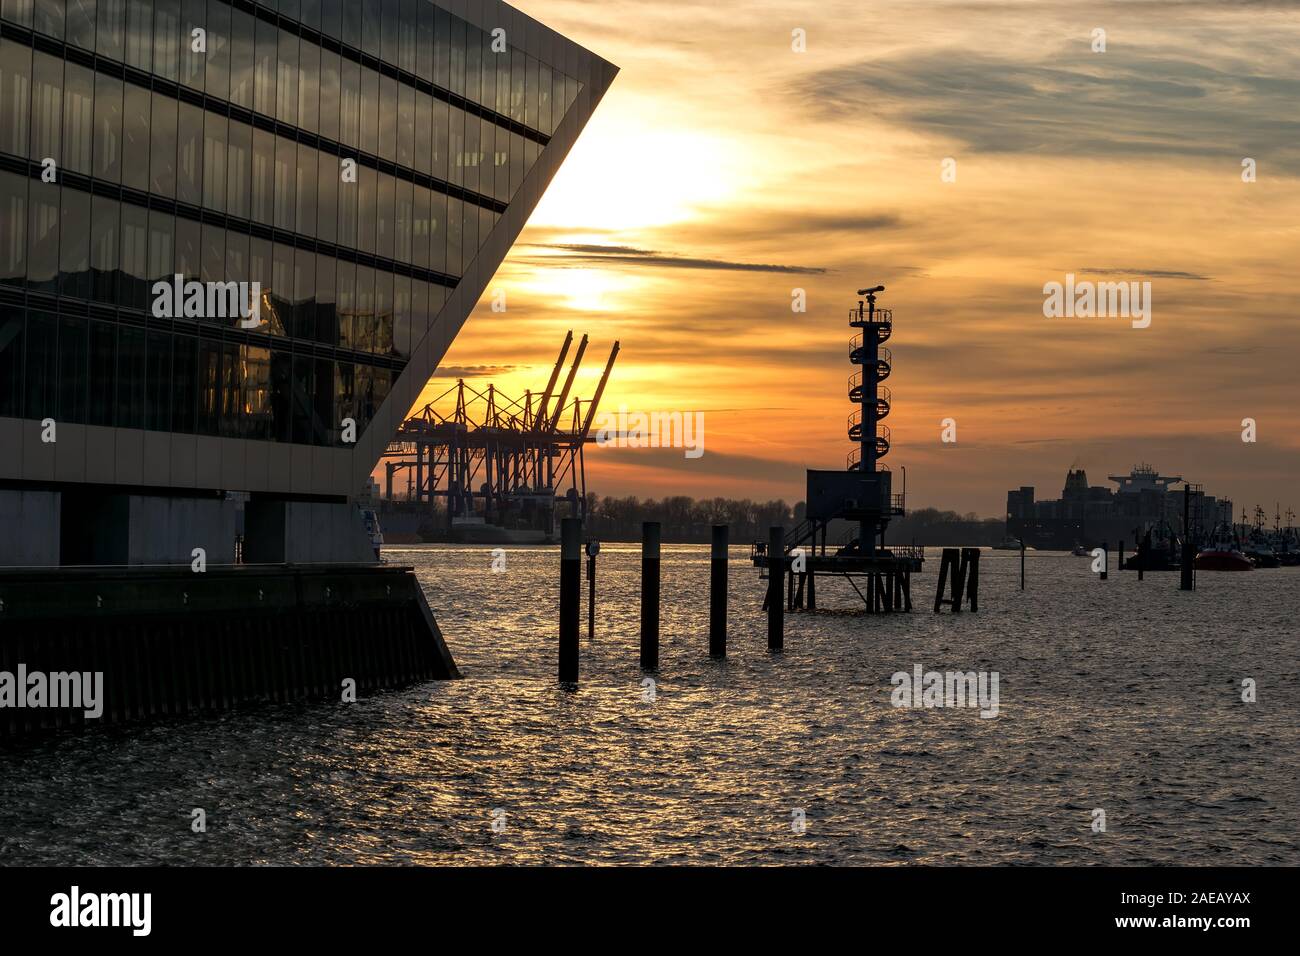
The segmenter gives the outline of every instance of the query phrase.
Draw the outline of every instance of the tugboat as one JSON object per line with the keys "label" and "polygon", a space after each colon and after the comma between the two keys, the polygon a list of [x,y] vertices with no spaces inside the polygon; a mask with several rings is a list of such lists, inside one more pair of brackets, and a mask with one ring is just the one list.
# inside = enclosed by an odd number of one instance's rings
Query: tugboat
{"label": "tugboat", "polygon": [[1251,571],[1255,565],[1247,555],[1237,548],[1234,542],[1226,538],[1219,538],[1216,542],[1196,555],[1194,565],[1197,570],[1214,571]]}

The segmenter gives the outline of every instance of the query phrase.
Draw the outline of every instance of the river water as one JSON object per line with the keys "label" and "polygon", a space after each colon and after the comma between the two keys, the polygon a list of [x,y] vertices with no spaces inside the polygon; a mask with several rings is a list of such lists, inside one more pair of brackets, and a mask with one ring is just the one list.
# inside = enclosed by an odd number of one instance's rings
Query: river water
{"label": "river water", "polygon": [[[576,692],[556,684],[558,553],[554,548],[507,547],[504,571],[493,572],[490,548],[428,545],[389,548],[387,560],[415,567],[465,679],[424,684],[347,703],[280,706],[53,738],[0,753],[0,864],[536,864],[545,863],[844,864],[1300,864],[1297,705],[1300,701],[1299,568],[1199,576],[1197,592],[1179,592],[1176,574],[1092,574],[1089,559],[1054,553],[1028,554],[1028,589],[1020,592],[1018,554],[983,553],[979,613],[932,614],[938,551],[913,581],[913,613],[871,618],[841,582],[819,581],[819,613],[788,614],[784,653],[768,653],[757,573],[741,548],[733,548],[729,657],[721,663],[707,657],[708,548],[664,546],[661,668],[649,688],[638,666],[639,551],[633,545],[606,545],[599,555],[597,633],[587,640],[584,579],[582,681]],[[921,669],[997,672],[998,715],[985,719],[977,708],[894,708],[890,675]],[[1244,679],[1255,681],[1257,701],[1242,702]],[[191,830],[196,807],[206,814],[206,833]]]}

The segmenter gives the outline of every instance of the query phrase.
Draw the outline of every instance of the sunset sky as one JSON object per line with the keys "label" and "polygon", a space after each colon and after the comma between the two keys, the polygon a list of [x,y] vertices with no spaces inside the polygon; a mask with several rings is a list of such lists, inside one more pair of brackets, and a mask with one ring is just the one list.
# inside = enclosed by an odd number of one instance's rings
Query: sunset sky
{"label": "sunset sky", "polygon": [[[603,408],[705,412],[705,455],[688,460],[681,450],[589,449],[588,486],[597,493],[802,499],[805,467],[842,468],[847,452],[848,311],[862,285],[886,284],[881,304],[895,309],[891,469],[907,468],[909,504],[1001,515],[1007,489],[1032,483],[1041,497],[1058,497],[1068,467],[1085,466],[1092,485],[1143,460],[1242,504],[1300,508],[1300,338],[1294,314],[1300,246],[1300,19],[1291,5],[1266,3],[834,2],[523,0],[518,7],[621,67],[621,72],[425,394],[426,401],[463,375],[513,394],[543,387],[566,329],[593,337],[577,392],[590,395],[613,340],[623,344]],[[1139,330],[1122,318],[1044,318],[1043,285],[1069,273],[1083,279],[1152,281],[1152,325]],[[941,443],[941,419],[957,420],[957,444]],[[1240,441],[1244,417],[1257,419],[1258,443]],[[806,289],[807,313],[791,312],[793,289]],[[1256,160],[1257,182],[1242,182],[1242,159]],[[956,182],[941,181],[944,158],[956,159]],[[806,30],[806,53],[791,50],[794,29]],[[1106,52],[1092,52],[1096,27],[1106,30]],[[507,312],[490,310],[493,292],[505,291]]]}

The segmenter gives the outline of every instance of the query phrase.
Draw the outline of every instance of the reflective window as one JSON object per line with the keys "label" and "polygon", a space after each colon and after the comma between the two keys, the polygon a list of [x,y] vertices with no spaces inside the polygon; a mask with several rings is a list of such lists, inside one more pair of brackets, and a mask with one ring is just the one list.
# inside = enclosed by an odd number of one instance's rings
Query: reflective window
{"label": "reflective window", "polygon": [[447,11],[439,7],[435,7],[435,16],[434,76],[433,80],[434,84],[445,89],[449,87],[450,63],[450,17]]}
{"label": "reflective window", "polygon": [[339,54],[328,50],[322,50],[320,54],[321,61],[319,103],[319,131],[322,136],[335,141],[339,141],[340,115],[340,106],[341,66]]}
{"label": "reflective window", "polygon": [[356,307],[355,292],[355,279],[356,267],[354,263],[338,260],[336,270],[336,287],[338,343],[341,348],[355,349],[354,320]]}
{"label": "reflective window", "polygon": [[274,114],[280,121],[292,125],[298,125],[298,57],[299,37],[284,30],[278,30],[277,84],[276,89],[276,108]]}
{"label": "reflective window", "polygon": [[173,221],[175,247],[175,272],[183,276],[186,282],[192,280],[199,281],[202,277],[202,261],[201,224],[185,217],[176,217]]}
{"label": "reflective window", "polygon": [[228,148],[227,139],[227,131],[228,121],[226,117],[209,111],[204,117],[203,194],[202,204],[206,207],[222,213],[227,209],[225,200],[228,176],[227,163]]}
{"label": "reflective window", "polygon": [[11,285],[22,285],[26,277],[26,247],[28,178],[19,174],[0,171],[0,283]]}
{"label": "reflective window", "polygon": [[397,134],[396,147],[396,160],[398,164],[407,168],[414,168],[415,132],[415,89],[404,84],[399,87],[398,94]]}
{"label": "reflective window", "polygon": [[204,88],[209,95],[226,100],[230,94],[230,70],[231,54],[230,23],[232,8],[221,0],[207,0],[206,22],[207,40],[206,76],[204,82]]}
{"label": "reflective window", "polygon": [[194,51],[195,31],[199,29],[207,30],[206,0],[183,0],[179,41],[179,81],[188,87],[199,90],[203,89],[206,64],[213,51],[210,35],[204,39],[205,52]]}
{"label": "reflective window", "polygon": [[364,104],[360,112],[360,131],[359,146],[365,152],[377,155],[380,121],[382,108],[375,108],[380,106],[380,91],[379,74],[367,67],[361,67],[361,103]]}
{"label": "reflective window", "polygon": [[[124,30],[126,23],[126,7],[125,0],[96,0],[98,9],[96,48],[98,53],[116,60],[122,60],[124,51]],[[75,8],[82,5],[74,0],[70,5]]]}
{"label": "reflective window", "polygon": [[392,260],[394,253],[395,215],[395,201],[396,183],[393,177],[386,173],[378,173],[376,221],[376,240],[375,251],[377,255]]}
{"label": "reflective window", "polygon": [[94,196],[92,202],[89,244],[91,287],[91,296],[94,300],[109,304],[115,302],[117,273],[119,267],[118,248],[120,203],[107,197]]}
{"label": "reflective window", "polygon": [[151,283],[148,254],[148,210],[129,204],[121,204],[120,209],[121,230],[120,237],[120,271],[118,277],[117,301],[120,306],[145,311],[149,309],[151,298],[149,290]]}
{"label": "reflective window", "polygon": [[91,195],[78,190],[67,188],[62,190],[60,221],[59,225],[61,238],[59,276],[59,292],[63,295],[86,299],[90,298],[89,253]]}
{"label": "reflective window", "polygon": [[125,83],[124,91],[122,185],[144,191],[149,189],[151,95],[148,90],[130,83]]}
{"label": "reflective window", "polygon": [[369,167],[358,167],[357,193],[358,197],[358,232],[356,248],[364,252],[375,253],[377,202],[377,172]]}
{"label": "reflective window", "polygon": [[[232,9],[230,16],[230,102],[250,109],[253,104],[253,88],[255,47],[254,38],[254,20],[252,16],[242,11]],[[214,0],[221,6],[226,5],[220,0]]]}
{"label": "reflective window", "polygon": [[150,71],[152,64],[152,25],[153,17],[152,0],[127,0],[126,11],[125,50],[125,60],[127,64],[146,71]]}
{"label": "reflective window", "polygon": [[396,198],[394,248],[393,258],[401,262],[411,264],[414,258],[413,253],[414,184],[403,180],[397,180],[395,184],[396,188]]}
{"label": "reflective window", "polygon": [[308,131],[314,133],[319,132],[320,89],[319,91],[322,52],[320,48],[314,44],[303,41],[299,55],[298,96],[298,125]]}
{"label": "reflective window", "polygon": [[338,170],[339,159],[328,154],[321,154],[319,173],[317,180],[317,221],[316,225],[318,238],[327,242],[335,242],[338,237],[338,195],[340,186]]}
{"label": "reflective window", "polygon": [[338,341],[338,324],[336,290],[336,259],[319,253],[316,258],[317,265],[316,284],[316,318],[314,336],[316,340],[327,345],[335,345]]}
{"label": "reflective window", "polygon": [[252,128],[246,124],[231,119],[229,127],[229,139],[227,157],[227,206],[229,215],[244,219],[251,218],[251,196]]}
{"label": "reflective window", "polygon": [[372,351],[378,354],[389,355],[392,351],[393,346],[394,300],[394,274],[386,271],[376,270],[373,336],[371,343]]}
{"label": "reflective window", "polygon": [[114,391],[116,360],[117,327],[103,322],[91,321],[89,325],[88,360],[88,396],[87,423],[94,425],[112,425],[115,401]]}
{"label": "reflective window", "polygon": [[295,200],[297,168],[297,144],[292,140],[279,136],[275,136],[274,184],[274,214],[273,225],[277,228],[293,232],[295,225]]}
{"label": "reflective window", "polygon": [[279,28],[256,19],[255,24],[254,68],[254,88],[253,109],[257,112],[270,116],[276,116],[275,72],[279,35]]}
{"label": "reflective window", "polygon": [[316,269],[316,255],[309,250],[295,249],[294,254],[293,297],[293,311],[292,322],[289,332],[294,337],[310,340],[315,337],[316,300],[315,295]]}
{"label": "reflective window", "polygon": [[65,21],[65,36],[68,43],[93,51],[95,47],[96,9],[95,0],[72,0],[66,4]]}
{"label": "reflective window", "polygon": [[390,64],[397,64],[399,59],[399,43],[400,9],[398,0],[388,0],[379,4],[380,8],[381,36],[380,55],[381,59]]}
{"label": "reflective window", "polygon": [[38,290],[53,293],[57,292],[59,221],[59,186],[33,179],[29,186],[28,255],[28,286]]}
{"label": "reflective window", "polygon": [[184,101],[179,104],[177,180],[177,201],[198,205],[202,202],[203,182],[202,161],[204,150],[203,142],[204,110]]}
{"label": "reflective window", "polygon": [[172,336],[167,332],[149,331],[146,338],[146,428],[161,431],[169,430],[171,418],[172,364]]}
{"label": "reflective window", "polygon": [[304,144],[298,144],[297,149],[296,184],[294,193],[296,198],[296,231],[311,238],[316,236],[316,223],[318,206],[317,185],[318,181],[317,168],[318,151]]}
{"label": "reflective window", "polygon": [[[200,275],[203,282],[227,282],[226,269],[226,229],[204,222],[202,229],[201,266]],[[232,281],[239,280],[232,277]]]}
{"label": "reflective window", "polygon": [[423,79],[431,81],[433,77],[434,33],[434,9],[433,4],[417,0],[416,4],[418,21],[416,34],[415,53],[416,62],[415,73]]}
{"label": "reflective window", "polygon": [[67,63],[65,69],[63,100],[64,119],[63,140],[63,169],[89,175],[92,170],[92,151],[94,72],[77,64]]}
{"label": "reflective window", "polygon": [[361,46],[362,32],[363,6],[359,0],[339,0],[342,8],[342,26],[339,36],[344,42],[358,48]]}
{"label": "reflective window", "polygon": [[177,101],[161,93],[153,92],[152,97],[152,109],[149,132],[151,146],[150,153],[150,190],[161,196],[171,197],[175,196],[177,136]]}
{"label": "reflective window", "polygon": [[[173,216],[156,210],[150,210],[148,216],[148,262],[146,274],[150,285],[159,280],[171,277],[178,271],[175,256],[175,222]],[[148,297],[151,305],[153,297],[151,291]]]}
{"label": "reflective window", "polygon": [[[64,38],[64,29],[66,0],[35,0],[34,7],[33,27],[35,31],[60,39]],[[6,15],[18,22],[27,23],[19,16],[8,13],[6,3]]]}
{"label": "reflective window", "polygon": [[433,98],[422,92],[416,92],[414,108],[415,131],[414,148],[414,168],[425,174],[430,174],[432,170],[433,136]]}
{"label": "reflective window", "polygon": [[[339,191],[338,206],[338,232],[337,243],[350,248],[358,248],[358,203],[360,191],[359,182],[348,182],[340,181],[338,187]],[[358,169],[358,179],[360,175],[360,169]]]}
{"label": "reflective window", "polygon": [[32,49],[6,39],[0,39],[0,151],[22,156],[28,155],[28,140],[29,120],[32,106],[31,93]]}
{"label": "reflective window", "polygon": [[360,7],[363,12],[359,30],[355,33],[345,33],[344,39],[348,42],[361,47],[363,51],[376,57],[381,55],[382,10],[380,0],[353,0],[347,5]]}
{"label": "reflective window", "polygon": [[391,161],[396,159],[396,140],[398,124],[398,82],[389,76],[379,76],[380,97],[379,102],[379,121],[377,154],[383,158]]}
{"label": "reflective window", "polygon": [[59,318],[58,341],[58,394],[57,417],[60,422],[81,423],[86,422],[87,406],[88,362],[88,321],[83,318],[64,316]]}
{"label": "reflective window", "polygon": [[253,160],[251,186],[252,197],[250,218],[268,225],[274,222],[274,212],[271,201],[274,181],[275,135],[261,129],[252,129],[253,149]]}
{"label": "reflective window", "polygon": [[352,60],[342,60],[342,79],[341,96],[342,108],[339,141],[356,149],[360,142],[361,66]]}
{"label": "reflective window", "polygon": [[62,96],[64,64],[62,60],[41,52],[36,52],[32,60],[30,141],[31,151],[28,157],[39,162],[48,157],[58,160],[61,156],[61,136],[63,120]]}
{"label": "reflective window", "polygon": [[121,178],[122,129],[123,111],[123,86],[121,80],[102,74],[96,74],[95,81],[93,154],[93,172],[96,177],[118,183]]}
{"label": "reflective window", "polygon": [[28,313],[26,333],[25,389],[25,417],[38,419],[57,415],[56,401],[57,371],[56,358],[57,318],[50,314],[33,310]]}
{"label": "reflective window", "polygon": [[180,28],[180,0],[154,0],[154,26],[153,73],[171,80],[178,80]]}
{"label": "reflective window", "polygon": [[192,433],[196,431],[197,395],[198,387],[198,340],[193,336],[175,335],[172,340],[171,431],[183,433]]}
{"label": "reflective window", "polygon": [[145,426],[146,345],[145,330],[129,326],[121,326],[118,330],[118,341],[116,387],[116,410],[115,422],[118,427],[141,429]]}

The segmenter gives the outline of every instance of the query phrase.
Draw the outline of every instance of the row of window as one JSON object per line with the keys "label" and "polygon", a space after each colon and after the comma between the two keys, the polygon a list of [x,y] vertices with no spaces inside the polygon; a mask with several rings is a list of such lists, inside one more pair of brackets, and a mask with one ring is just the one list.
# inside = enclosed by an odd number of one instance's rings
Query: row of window
{"label": "row of window", "polygon": [[387,397],[396,373],[390,369],[238,343],[41,312],[0,306],[0,416],[73,423],[327,446],[343,446],[343,420],[354,419],[358,437]]}
{"label": "row of window", "polygon": [[[377,73],[367,67],[358,72],[358,59],[328,50],[298,34],[216,0],[2,0],[3,17],[76,46],[364,150],[364,139],[356,140],[356,125],[336,109],[342,82],[360,77],[360,90],[376,89]],[[317,14],[281,2],[279,12],[323,32],[411,74],[549,136],[577,94],[578,82],[508,44],[495,53],[491,36],[423,0],[342,0],[331,4],[323,30]],[[205,30],[205,51],[194,52],[193,30]]]}
{"label": "row of window", "polygon": [[[154,283],[177,275],[204,282],[259,281],[263,295],[260,330],[273,335],[313,341],[337,348],[389,356],[399,361],[407,358],[440,313],[449,291],[445,286],[216,226],[6,172],[0,172],[0,283],[152,313]],[[211,319],[233,327],[234,319]]]}
{"label": "row of window", "polygon": [[[341,157],[198,106],[33,49],[11,40],[0,41],[0,151],[40,161],[53,158],[61,168],[284,228],[296,204],[303,209],[335,202],[341,188],[346,196]],[[539,143],[407,87],[396,125],[380,124],[381,140],[364,145],[370,155],[392,154],[400,166],[507,203],[540,153]],[[388,107],[373,108],[387,96],[356,96],[351,107],[371,117],[388,116]],[[274,221],[270,204],[273,190],[282,209]],[[296,174],[302,181],[296,189],[292,175],[272,181],[273,172]],[[362,164],[360,174],[374,178],[376,169]],[[314,230],[314,213],[305,221]]]}

